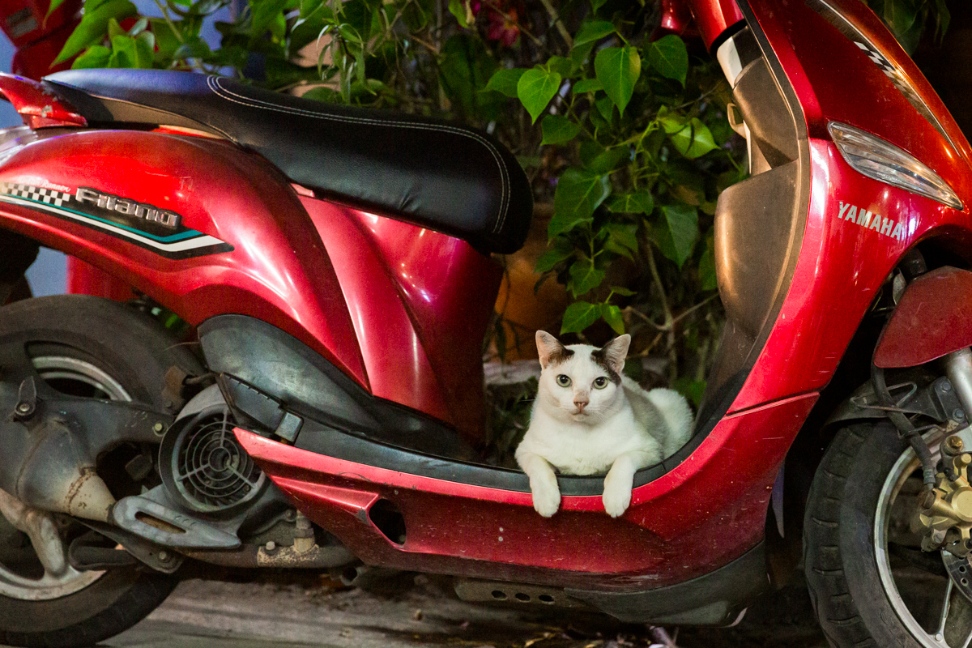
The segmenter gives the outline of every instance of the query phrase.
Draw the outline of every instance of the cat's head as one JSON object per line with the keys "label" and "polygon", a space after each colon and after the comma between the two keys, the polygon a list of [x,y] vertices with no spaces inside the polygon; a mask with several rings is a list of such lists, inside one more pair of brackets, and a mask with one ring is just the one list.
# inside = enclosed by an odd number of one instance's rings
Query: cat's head
{"label": "cat's head", "polygon": [[565,346],[551,334],[538,330],[536,337],[541,366],[540,385],[537,398],[547,413],[561,420],[587,423],[594,425],[616,412],[622,397],[621,374],[631,339],[629,334],[621,335],[600,348],[587,345],[575,345]]}

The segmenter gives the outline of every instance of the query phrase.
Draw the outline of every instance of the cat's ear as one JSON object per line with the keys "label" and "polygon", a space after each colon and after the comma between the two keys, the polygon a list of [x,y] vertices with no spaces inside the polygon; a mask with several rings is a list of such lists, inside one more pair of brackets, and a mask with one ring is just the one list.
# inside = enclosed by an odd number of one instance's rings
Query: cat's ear
{"label": "cat's ear", "polygon": [[619,376],[624,368],[625,360],[631,341],[631,336],[628,334],[624,334],[607,343],[601,350],[604,357],[608,364]]}
{"label": "cat's ear", "polygon": [[562,358],[565,354],[566,349],[555,336],[539,329],[536,334],[536,340],[541,368],[546,369],[552,358]]}

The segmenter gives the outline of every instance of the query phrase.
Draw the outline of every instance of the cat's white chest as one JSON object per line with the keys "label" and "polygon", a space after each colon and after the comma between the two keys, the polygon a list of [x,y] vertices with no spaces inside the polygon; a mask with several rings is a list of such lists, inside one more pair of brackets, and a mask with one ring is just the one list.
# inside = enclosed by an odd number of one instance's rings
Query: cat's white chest
{"label": "cat's white chest", "polygon": [[602,425],[590,426],[579,423],[566,423],[552,419],[541,411],[536,411],[529,431],[521,445],[521,449],[540,455],[563,474],[585,475],[606,473],[620,455],[633,451],[639,451],[654,455],[661,460],[661,452],[658,444],[635,420],[629,407]]}

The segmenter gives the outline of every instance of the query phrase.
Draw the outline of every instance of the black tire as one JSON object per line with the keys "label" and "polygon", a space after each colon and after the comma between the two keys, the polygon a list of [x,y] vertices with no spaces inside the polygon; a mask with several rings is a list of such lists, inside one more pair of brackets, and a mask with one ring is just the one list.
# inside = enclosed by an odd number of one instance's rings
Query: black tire
{"label": "black tire", "polygon": [[[879,569],[875,538],[875,519],[882,490],[889,475],[908,445],[889,422],[849,426],[838,433],[819,466],[811,487],[806,510],[804,532],[804,570],[812,602],[823,632],[832,645],[843,648],[848,646],[885,648],[896,647],[918,648],[923,645],[909,629],[890,599],[904,601],[895,587],[890,593],[883,583]],[[935,555],[924,553],[933,567]],[[929,590],[929,599],[935,595]]]}
{"label": "black tire", "polygon": [[[185,348],[177,345],[157,322],[136,310],[111,301],[86,296],[57,296],[25,300],[0,308],[0,345],[23,344],[32,358],[57,356],[77,359],[94,365],[117,381],[133,401],[174,412],[182,406],[181,399],[166,387],[165,375],[173,365],[188,373],[201,373],[199,361]],[[176,585],[178,579],[140,567],[125,567],[111,570],[79,591],[60,597],[37,601],[0,595],[0,643],[17,646],[70,648],[93,645],[134,625],[161,603]]]}

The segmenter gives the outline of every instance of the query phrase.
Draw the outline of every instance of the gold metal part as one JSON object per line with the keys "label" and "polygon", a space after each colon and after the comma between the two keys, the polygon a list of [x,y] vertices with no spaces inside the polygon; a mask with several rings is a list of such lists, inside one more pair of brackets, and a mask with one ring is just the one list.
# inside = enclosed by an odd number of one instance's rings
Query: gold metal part
{"label": "gold metal part", "polygon": [[919,495],[920,512],[919,519],[926,532],[922,549],[933,550],[942,547],[954,555],[962,557],[966,556],[972,546],[972,486],[969,482],[968,469],[972,461],[970,453],[952,454],[961,451],[962,445],[961,440],[956,437],[950,437],[943,442],[944,460],[951,462],[956,479],[951,480],[943,473],[939,473],[935,488],[925,491]]}

